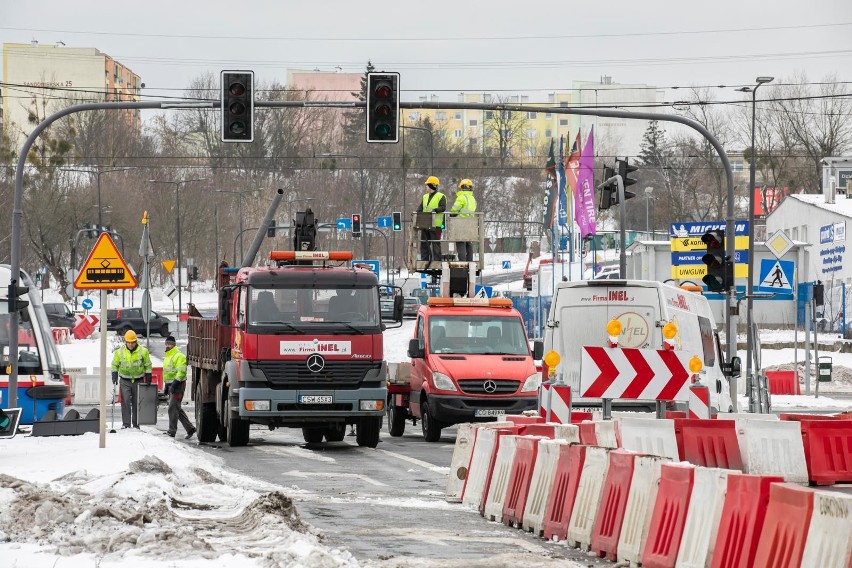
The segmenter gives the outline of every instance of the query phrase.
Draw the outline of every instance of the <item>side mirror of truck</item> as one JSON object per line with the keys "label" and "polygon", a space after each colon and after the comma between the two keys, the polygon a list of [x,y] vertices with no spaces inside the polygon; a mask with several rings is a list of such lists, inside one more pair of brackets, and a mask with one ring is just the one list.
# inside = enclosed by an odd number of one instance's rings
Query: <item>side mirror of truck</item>
{"label": "side mirror of truck", "polygon": [[541,360],[544,352],[544,348],[543,341],[539,340],[535,340],[533,343],[533,360]]}
{"label": "side mirror of truck", "polygon": [[741,361],[739,357],[735,356],[731,358],[730,363],[721,363],[723,374],[731,378],[736,378],[740,376],[741,372]]}
{"label": "side mirror of truck", "polygon": [[425,355],[424,350],[420,346],[418,339],[414,338],[409,341],[408,350],[408,356],[411,358],[423,358]]}
{"label": "side mirror of truck", "polygon": [[232,294],[232,289],[223,287],[219,291],[219,311],[218,316],[220,325],[227,326],[231,325],[230,299]]}
{"label": "side mirror of truck", "polygon": [[403,318],[404,300],[403,296],[399,295],[394,296],[393,317],[394,321],[402,322]]}

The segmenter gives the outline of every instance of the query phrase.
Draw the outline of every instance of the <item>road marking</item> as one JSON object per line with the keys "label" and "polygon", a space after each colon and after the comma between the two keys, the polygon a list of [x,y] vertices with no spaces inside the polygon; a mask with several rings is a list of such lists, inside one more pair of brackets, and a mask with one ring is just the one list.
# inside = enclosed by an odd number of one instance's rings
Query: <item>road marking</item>
{"label": "road marking", "polygon": [[409,456],[385,450],[377,449],[372,451],[377,451],[407,462],[411,463],[438,474],[444,475],[449,473],[449,467],[436,466],[432,464]]}
{"label": "road marking", "polygon": [[359,474],[347,473],[323,472],[305,472],[296,470],[292,470],[281,474],[283,475],[307,479],[308,477],[345,478],[356,479],[375,486],[384,487],[388,485],[364,475]]}
{"label": "road marking", "polygon": [[300,458],[309,459],[326,463],[337,463],[335,459],[304,448],[300,446],[269,446],[259,445],[255,446],[257,450],[266,453],[275,455],[286,454]]}

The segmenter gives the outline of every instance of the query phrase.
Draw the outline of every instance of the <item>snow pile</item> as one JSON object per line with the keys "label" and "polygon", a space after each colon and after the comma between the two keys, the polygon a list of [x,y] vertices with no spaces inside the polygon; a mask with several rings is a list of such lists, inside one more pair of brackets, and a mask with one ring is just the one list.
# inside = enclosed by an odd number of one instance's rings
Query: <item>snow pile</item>
{"label": "snow pile", "polygon": [[324,547],[319,536],[303,523],[290,498],[274,486],[222,469],[220,461],[191,446],[165,437],[132,430],[109,435],[107,448],[99,449],[97,434],[56,438],[17,438],[4,442],[4,460],[0,472],[0,545],[4,566],[31,566],[34,551],[53,558],[61,566],[151,565],[159,561],[171,566],[306,566],[324,568],[359,565],[350,553]]}

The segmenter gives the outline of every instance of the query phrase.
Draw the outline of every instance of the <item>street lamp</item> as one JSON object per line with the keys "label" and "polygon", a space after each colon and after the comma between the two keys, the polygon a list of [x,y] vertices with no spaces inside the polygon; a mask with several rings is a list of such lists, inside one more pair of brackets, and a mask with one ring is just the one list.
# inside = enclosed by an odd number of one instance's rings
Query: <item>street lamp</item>
{"label": "street lamp", "polygon": [[751,331],[753,323],[753,285],[755,202],[754,190],[756,181],[756,160],[755,137],[756,111],[756,92],[761,85],[773,81],[775,77],[761,76],[756,78],[756,85],[752,87],[743,87],[736,90],[740,92],[752,92],[752,100],[751,143],[750,168],[750,178],[748,199],[749,205],[749,234],[747,267],[748,275],[746,285],[747,309],[747,344],[746,383],[749,388],[749,405],[753,407],[753,364],[752,360],[753,340]]}
{"label": "street lamp", "polygon": [[646,187],[644,191],[645,195],[646,203],[646,233],[650,233],[650,225],[649,218],[650,202],[654,189],[653,187]]}
{"label": "street lamp", "polygon": [[[240,245],[241,263],[244,255],[242,236],[243,226],[244,221],[243,218],[243,211],[242,200],[246,193],[253,193],[261,190],[259,189],[239,190],[224,190],[220,189],[214,190],[218,193],[229,193],[238,195],[238,208],[240,235]],[[236,259],[234,259],[234,263],[236,264]]]}
{"label": "street lamp", "polygon": [[[321,154],[315,154],[315,157],[324,158],[354,158],[358,160],[359,164],[361,189],[361,216],[365,215],[366,211],[366,190],[364,182],[364,174],[362,158],[357,155],[326,153]],[[367,239],[366,234],[361,237],[362,241],[364,260],[368,259],[368,254]]]}
{"label": "street lamp", "polygon": [[180,193],[179,189],[181,184],[200,181],[206,181],[206,177],[197,179],[177,180],[160,180],[150,179],[148,183],[157,184],[174,184],[176,196],[176,229],[177,251],[177,263],[178,271],[177,280],[178,296],[179,300],[178,309],[177,333],[179,334],[182,311],[182,259],[181,236],[180,213]]}

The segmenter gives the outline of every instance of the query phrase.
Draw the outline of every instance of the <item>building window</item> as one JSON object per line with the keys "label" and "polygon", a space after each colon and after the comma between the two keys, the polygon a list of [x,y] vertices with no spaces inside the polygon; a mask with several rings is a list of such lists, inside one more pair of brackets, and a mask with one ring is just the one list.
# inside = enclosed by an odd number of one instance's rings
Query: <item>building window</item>
{"label": "building window", "polygon": [[527,115],[527,119],[532,120],[536,119],[537,117],[537,113],[535,112],[528,112]]}
{"label": "building window", "polygon": [[546,129],[545,132],[545,137],[547,138],[552,137],[552,130],[550,129]]}
{"label": "building window", "polygon": [[537,135],[537,131],[534,129],[527,129],[526,134],[527,138],[534,139]]}
{"label": "building window", "polygon": [[793,241],[797,241],[799,240],[798,235],[799,232],[798,227],[794,227],[792,230],[792,235],[791,237]]}
{"label": "building window", "polygon": [[446,112],[444,111],[437,111],[435,116],[436,118],[436,120],[446,120]]}
{"label": "building window", "polygon": [[803,225],[802,227],[801,225],[800,236],[802,241],[804,242],[808,242],[808,227],[807,225]]}
{"label": "building window", "polygon": [[455,129],[454,132],[454,138],[458,139],[462,137],[462,130],[460,129]]}
{"label": "building window", "polygon": [[476,137],[472,137],[470,138],[469,139],[469,145],[472,149],[473,148],[477,147],[478,143],[478,139]]}
{"label": "building window", "polygon": [[563,108],[567,108],[568,107],[568,103],[566,102],[560,102],[559,105],[559,107]]}
{"label": "building window", "polygon": [[419,121],[420,119],[420,113],[418,112],[413,112],[409,113],[409,120],[414,121]]}
{"label": "building window", "polygon": [[548,119],[550,119],[552,117],[552,113],[549,113],[549,112],[545,114],[545,118]]}
{"label": "building window", "polygon": [[493,117],[493,111],[486,111],[485,114],[485,119],[488,120],[492,119]]}
{"label": "building window", "polygon": [[462,120],[462,113],[460,112],[456,112],[454,116],[455,120]]}
{"label": "building window", "polygon": [[535,148],[527,148],[527,156],[530,158],[534,158],[535,156]]}
{"label": "building window", "polygon": [[477,121],[476,119],[473,119],[469,120],[469,126],[474,127],[478,126],[477,125]]}
{"label": "building window", "polygon": [[738,161],[736,160],[732,162],[731,163],[732,171],[735,172],[742,172],[744,169],[744,165],[742,161]]}
{"label": "building window", "polygon": [[560,119],[559,123],[561,127],[562,126],[568,126],[568,119]]}

